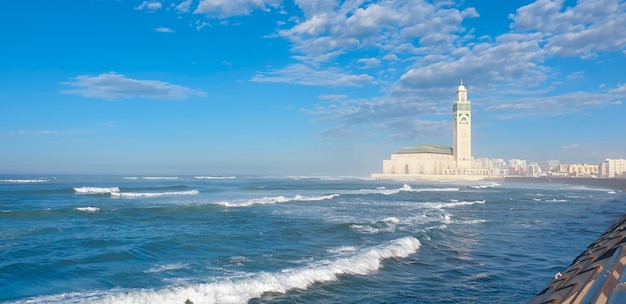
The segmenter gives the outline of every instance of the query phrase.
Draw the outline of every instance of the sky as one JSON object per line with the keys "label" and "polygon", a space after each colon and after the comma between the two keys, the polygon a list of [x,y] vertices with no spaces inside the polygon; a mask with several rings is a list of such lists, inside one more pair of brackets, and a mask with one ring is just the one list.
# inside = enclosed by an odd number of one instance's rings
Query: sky
{"label": "sky", "polygon": [[451,112],[457,86],[463,81],[473,108],[473,157],[599,164],[607,158],[626,158],[626,0],[499,1],[497,6],[490,1],[406,0],[367,1],[363,0],[108,0],[62,1],[0,1],[0,174],[71,174],[334,175],[365,176],[382,171],[382,161],[401,148],[432,143],[452,145]]}

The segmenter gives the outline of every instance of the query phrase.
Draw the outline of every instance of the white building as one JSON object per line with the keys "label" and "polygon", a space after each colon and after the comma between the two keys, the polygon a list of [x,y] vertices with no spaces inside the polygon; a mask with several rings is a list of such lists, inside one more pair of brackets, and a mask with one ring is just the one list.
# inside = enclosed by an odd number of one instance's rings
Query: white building
{"label": "white building", "polygon": [[473,180],[482,179],[491,175],[492,171],[488,169],[482,169],[479,163],[475,162],[472,156],[471,103],[468,99],[467,90],[461,81],[456,92],[456,100],[453,105],[452,111],[453,117],[453,146],[434,144],[403,148],[396,153],[391,155],[390,160],[383,160],[383,174],[373,174],[371,178],[378,179],[450,179]]}
{"label": "white building", "polygon": [[626,177],[626,159],[606,159],[606,161],[602,167],[607,171],[602,173],[602,175],[610,178],[621,177]]}

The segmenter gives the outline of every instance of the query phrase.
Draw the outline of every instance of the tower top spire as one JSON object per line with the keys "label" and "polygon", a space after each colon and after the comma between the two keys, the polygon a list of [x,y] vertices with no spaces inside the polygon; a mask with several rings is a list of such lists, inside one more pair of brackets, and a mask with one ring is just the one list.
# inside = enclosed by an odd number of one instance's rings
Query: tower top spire
{"label": "tower top spire", "polygon": [[463,81],[461,77],[460,84],[457,89],[457,91],[467,91],[463,84]]}

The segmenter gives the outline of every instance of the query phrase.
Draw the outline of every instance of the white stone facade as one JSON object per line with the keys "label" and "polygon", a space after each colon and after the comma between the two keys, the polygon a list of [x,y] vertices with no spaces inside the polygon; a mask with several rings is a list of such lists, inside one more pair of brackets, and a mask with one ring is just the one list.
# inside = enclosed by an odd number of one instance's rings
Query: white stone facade
{"label": "white stone facade", "polygon": [[610,178],[621,177],[626,177],[626,159],[607,159],[605,163],[605,165],[606,171],[605,176]]}
{"label": "white stone facade", "polygon": [[383,160],[383,174],[373,174],[372,177],[376,179],[418,179],[475,180],[494,175],[495,170],[491,168],[482,169],[481,163],[472,158],[471,123],[471,104],[468,99],[467,90],[461,81],[456,92],[456,100],[453,105],[452,111],[453,117],[453,147],[441,145],[421,145],[414,148],[404,148],[392,155],[389,160]]}

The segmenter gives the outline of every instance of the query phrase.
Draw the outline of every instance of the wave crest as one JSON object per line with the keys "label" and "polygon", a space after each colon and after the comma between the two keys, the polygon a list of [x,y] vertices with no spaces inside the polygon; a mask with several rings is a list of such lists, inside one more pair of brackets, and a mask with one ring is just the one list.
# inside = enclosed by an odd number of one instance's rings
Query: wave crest
{"label": "wave crest", "polygon": [[100,208],[96,207],[92,207],[91,206],[87,207],[79,207],[75,208],[75,210],[80,211],[92,213],[100,211]]}
{"label": "wave crest", "polygon": [[279,272],[269,273],[264,272],[219,280],[209,283],[164,288],[159,290],[134,290],[121,293],[113,291],[99,292],[72,293],[40,297],[32,300],[32,302],[53,303],[82,303],[87,302],[98,303],[182,303],[187,299],[197,304],[204,303],[246,303],[252,299],[261,297],[265,293],[273,292],[284,293],[294,289],[305,289],[314,284],[334,281],[338,280],[340,275],[368,275],[380,269],[383,261],[392,258],[405,258],[417,252],[421,246],[420,241],[413,237],[404,237],[381,245],[364,249],[342,258],[317,262],[306,267],[287,269]]}
{"label": "wave crest", "polygon": [[120,191],[119,187],[110,187],[106,188],[100,187],[76,187],[72,189],[77,193],[86,194],[101,194],[105,193],[118,192]]}
{"label": "wave crest", "polygon": [[4,180],[0,180],[0,183],[43,183],[48,182],[51,180],[45,179],[2,179]]}
{"label": "wave crest", "polygon": [[159,192],[111,192],[111,195],[117,197],[135,198],[138,197],[157,197],[166,196],[189,195],[195,195],[199,194],[199,190],[190,190],[186,191],[181,191]]}
{"label": "wave crest", "polygon": [[294,201],[314,201],[329,200],[334,198],[340,196],[339,194],[329,194],[331,195],[317,196],[307,196],[297,195],[292,198],[288,198],[284,196],[268,197],[259,198],[241,202],[217,202],[217,204],[226,207],[249,207],[255,205],[272,204],[289,202]]}

